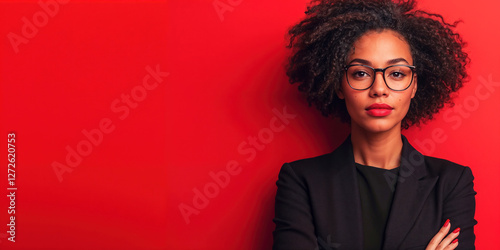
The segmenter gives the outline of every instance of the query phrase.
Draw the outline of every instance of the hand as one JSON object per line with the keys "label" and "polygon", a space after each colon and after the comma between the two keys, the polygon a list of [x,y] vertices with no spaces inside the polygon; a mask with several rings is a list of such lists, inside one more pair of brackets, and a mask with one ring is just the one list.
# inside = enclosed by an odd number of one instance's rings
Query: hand
{"label": "hand", "polygon": [[456,228],[454,231],[449,234],[448,233],[451,227],[451,224],[448,218],[443,226],[436,235],[432,238],[430,242],[426,248],[426,250],[450,250],[455,249],[458,245],[458,239],[455,238],[459,235],[460,228]]}

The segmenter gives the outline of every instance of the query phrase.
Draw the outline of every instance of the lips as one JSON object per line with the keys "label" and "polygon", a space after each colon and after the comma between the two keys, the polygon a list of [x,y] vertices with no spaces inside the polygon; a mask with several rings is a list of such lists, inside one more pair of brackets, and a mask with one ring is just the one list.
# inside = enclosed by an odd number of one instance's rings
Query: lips
{"label": "lips", "polygon": [[367,113],[372,116],[379,117],[385,116],[389,115],[392,111],[393,109],[390,105],[382,103],[375,103],[366,108]]}

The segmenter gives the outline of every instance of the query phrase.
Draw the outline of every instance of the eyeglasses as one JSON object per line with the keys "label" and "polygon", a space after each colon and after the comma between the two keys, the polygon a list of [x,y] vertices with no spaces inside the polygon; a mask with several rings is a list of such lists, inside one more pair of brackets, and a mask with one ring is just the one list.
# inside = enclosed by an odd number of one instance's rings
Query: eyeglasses
{"label": "eyeglasses", "polygon": [[356,64],[352,64],[345,67],[346,77],[348,83],[350,87],[356,90],[365,90],[370,88],[373,84],[375,80],[376,72],[382,72],[384,81],[387,87],[392,90],[397,91],[403,91],[409,88],[413,80],[415,70],[415,66],[407,65],[392,65],[385,68],[374,68],[367,65]]}

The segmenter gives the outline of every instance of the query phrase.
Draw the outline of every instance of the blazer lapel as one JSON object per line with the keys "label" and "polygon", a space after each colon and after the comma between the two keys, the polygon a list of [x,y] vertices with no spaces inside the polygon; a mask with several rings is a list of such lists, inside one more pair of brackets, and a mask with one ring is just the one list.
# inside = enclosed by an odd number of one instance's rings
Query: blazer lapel
{"label": "blazer lapel", "polygon": [[335,216],[339,223],[336,223],[341,227],[335,230],[339,239],[348,239],[348,242],[343,242],[342,248],[347,247],[351,249],[362,249],[363,245],[361,204],[359,192],[358,182],[356,174],[356,169],[354,165],[354,158],[352,148],[351,136],[349,135],[348,137],[339,148],[332,153],[330,165],[336,166],[332,184],[333,184],[334,200],[339,202],[338,209]]}
{"label": "blazer lapel", "polygon": [[399,176],[396,185],[395,192],[386,228],[383,249],[397,249],[401,244],[410,230],[422,208],[424,202],[437,181],[438,177],[428,178],[423,178],[428,174],[425,165],[424,156],[412,147],[404,136],[402,136],[403,144]]}

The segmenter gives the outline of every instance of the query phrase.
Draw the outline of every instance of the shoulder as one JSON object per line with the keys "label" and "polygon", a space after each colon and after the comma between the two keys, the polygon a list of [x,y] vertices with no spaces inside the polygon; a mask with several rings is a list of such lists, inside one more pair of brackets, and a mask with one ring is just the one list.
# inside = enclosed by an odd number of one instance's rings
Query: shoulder
{"label": "shoulder", "polygon": [[301,159],[284,164],[281,169],[280,174],[280,179],[283,172],[290,176],[294,176],[296,180],[314,185],[319,185],[319,183],[326,183],[331,182],[333,178],[340,175],[343,176],[347,173],[352,170],[351,166],[354,166],[354,161],[349,137],[346,141],[338,147],[332,152],[312,157]]}
{"label": "shoulder", "polygon": [[318,156],[301,159],[293,161],[288,163],[292,168],[296,169],[307,168],[311,169],[312,168],[320,168],[328,164],[329,160],[330,162],[332,157],[332,152],[327,154],[319,155]]}
{"label": "shoulder", "polygon": [[470,168],[466,166],[444,159],[435,157],[427,156],[422,154],[412,146],[405,136],[402,135],[403,145],[402,159],[402,164],[405,163],[411,167],[414,166],[418,172],[417,177],[421,178],[425,176],[438,176],[440,180],[444,178],[451,181],[460,179],[463,175],[468,176],[473,178],[472,172]]}
{"label": "shoulder", "polygon": [[424,156],[426,169],[429,176],[437,176],[439,184],[445,193],[451,194],[455,191],[459,191],[466,187],[472,190],[474,177],[471,169],[467,166],[461,165],[457,163],[444,159],[433,157],[428,156]]}
{"label": "shoulder", "polygon": [[316,176],[317,175],[324,175],[333,174],[339,171],[341,171],[349,166],[354,165],[354,162],[350,137],[349,135],[340,146],[339,146],[333,151],[329,153],[320,155],[313,157],[306,158],[283,164],[289,166],[293,171],[299,174]]}
{"label": "shoulder", "polygon": [[319,155],[318,156],[301,159],[285,163],[283,165],[280,172],[280,175],[288,173],[295,176],[296,178],[303,179],[315,178],[317,176],[325,175],[326,172],[333,170],[334,166],[332,163],[332,152],[327,154]]}
{"label": "shoulder", "polygon": [[466,166],[444,159],[435,157],[424,156],[425,164],[428,174],[436,176],[445,177],[451,179],[457,179],[461,177],[464,173],[472,176],[472,172],[470,168]]}

